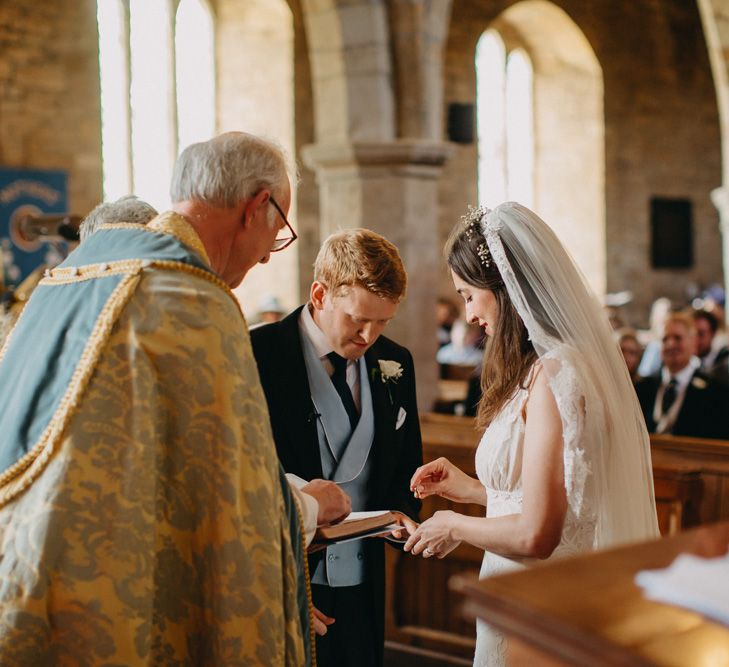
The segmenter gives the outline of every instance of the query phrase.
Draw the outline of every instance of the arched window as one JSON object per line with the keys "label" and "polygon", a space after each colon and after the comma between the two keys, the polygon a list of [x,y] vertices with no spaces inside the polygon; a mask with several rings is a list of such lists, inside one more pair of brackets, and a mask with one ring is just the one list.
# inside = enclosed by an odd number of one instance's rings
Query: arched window
{"label": "arched window", "polygon": [[129,98],[129,72],[128,23],[122,0],[100,0],[97,5],[97,18],[99,29],[99,50],[101,94],[102,127],[103,190],[105,199],[115,199],[132,191]]}
{"label": "arched window", "polygon": [[492,206],[506,199],[505,126],[505,88],[506,54],[503,42],[496,31],[490,30],[484,33],[478,43],[476,53],[477,95],[478,178],[479,203]]}
{"label": "arched window", "polygon": [[531,62],[524,50],[519,49],[509,52],[506,64],[506,163],[507,185],[506,199],[520,202],[533,207],[534,179],[534,120],[533,97],[533,75]]}
{"label": "arched window", "polygon": [[508,54],[503,41],[495,30],[487,30],[478,41],[476,54],[477,100],[478,170],[479,200],[481,204],[493,206],[505,200],[516,200],[530,207],[533,202],[534,181],[533,80],[531,63],[526,53],[520,49],[511,50]]}
{"label": "arched window", "polygon": [[128,4],[117,0],[97,0],[97,14],[99,33],[104,183],[104,199],[112,199],[131,192],[159,208],[167,207],[172,166],[180,148],[195,140],[212,136],[215,131],[214,61],[212,16],[205,0],[181,0],[175,22],[171,16],[171,3],[167,0],[128,0]]}
{"label": "arched window", "polygon": [[201,0],[182,0],[177,10],[175,34],[177,113],[177,138],[179,151],[192,143],[210,138],[215,133],[215,76],[213,22],[211,13],[206,3]]}

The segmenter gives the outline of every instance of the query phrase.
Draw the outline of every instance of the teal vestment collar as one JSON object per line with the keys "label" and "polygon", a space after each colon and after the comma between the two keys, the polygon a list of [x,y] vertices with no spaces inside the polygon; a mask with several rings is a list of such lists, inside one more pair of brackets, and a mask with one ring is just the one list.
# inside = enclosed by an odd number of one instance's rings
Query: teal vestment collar
{"label": "teal vestment collar", "polygon": [[[166,269],[182,264],[213,275],[212,270],[199,255],[172,235],[153,231],[139,225],[125,225],[117,227],[101,228],[81,244],[54,272],[59,278],[45,277],[35,289],[7,342],[0,365],[0,384],[4,389],[0,394],[0,478],[12,466],[19,463],[24,467],[22,459],[51,435],[49,428],[71,386],[71,382],[99,319],[107,310],[113,295],[118,294],[123,283],[156,263],[168,263]],[[103,345],[103,341],[94,341],[93,345]],[[134,291],[131,285],[127,299]]]}

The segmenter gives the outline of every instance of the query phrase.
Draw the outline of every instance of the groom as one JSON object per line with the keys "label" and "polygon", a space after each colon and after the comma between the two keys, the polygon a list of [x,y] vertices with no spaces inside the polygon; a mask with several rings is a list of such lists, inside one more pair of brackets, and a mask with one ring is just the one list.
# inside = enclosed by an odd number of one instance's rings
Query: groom
{"label": "groom", "polygon": [[[281,321],[250,332],[262,384],[267,399],[276,447],[284,469],[306,480],[322,477],[337,482],[351,497],[353,511],[397,509],[416,519],[420,504],[409,493],[409,479],[422,461],[421,438],[417,412],[413,360],[408,350],[380,335],[395,314],[406,289],[406,275],[397,249],[383,237],[364,228],[339,232],[325,240],[316,260],[309,302]],[[332,546],[310,557],[314,606],[322,613],[335,619],[324,636],[317,638],[317,659],[320,667],[347,665],[369,667],[382,665],[384,642],[384,555],[382,539],[366,539]]]}

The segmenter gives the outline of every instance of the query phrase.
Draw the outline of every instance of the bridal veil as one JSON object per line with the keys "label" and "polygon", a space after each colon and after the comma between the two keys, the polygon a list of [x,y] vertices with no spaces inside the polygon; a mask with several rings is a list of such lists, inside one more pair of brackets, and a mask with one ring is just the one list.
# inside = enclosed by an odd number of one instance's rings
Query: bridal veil
{"label": "bridal veil", "polygon": [[563,426],[565,486],[570,509],[579,518],[582,513],[596,519],[595,548],[648,539],[658,535],[649,440],[640,407],[625,364],[613,338],[603,309],[581,273],[550,227],[534,213],[518,203],[507,202],[492,210],[474,209],[469,216],[477,216],[489,251],[499,271],[512,302],[525,325],[532,343],[546,371],[559,408]]}

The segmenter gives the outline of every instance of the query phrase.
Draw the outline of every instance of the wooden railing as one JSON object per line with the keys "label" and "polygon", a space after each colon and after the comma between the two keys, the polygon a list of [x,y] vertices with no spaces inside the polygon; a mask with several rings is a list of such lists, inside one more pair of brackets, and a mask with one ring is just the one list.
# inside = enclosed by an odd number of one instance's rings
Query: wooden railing
{"label": "wooden railing", "polygon": [[[475,641],[475,626],[462,619],[460,612],[461,598],[448,588],[447,581],[455,574],[477,577],[483,552],[463,544],[443,560],[413,557],[393,549],[387,549],[387,604],[386,628],[388,665],[462,665],[472,658]],[[666,436],[651,436],[654,481],[660,529],[663,534],[674,534],[685,528],[729,518],[729,442]],[[475,476],[474,455],[480,436],[472,418],[427,413],[421,415],[424,461],[444,456],[466,472]],[[440,498],[429,498],[424,501],[421,518],[425,519],[442,509],[451,509],[474,516],[482,516],[485,508],[474,505],[456,505]]]}

